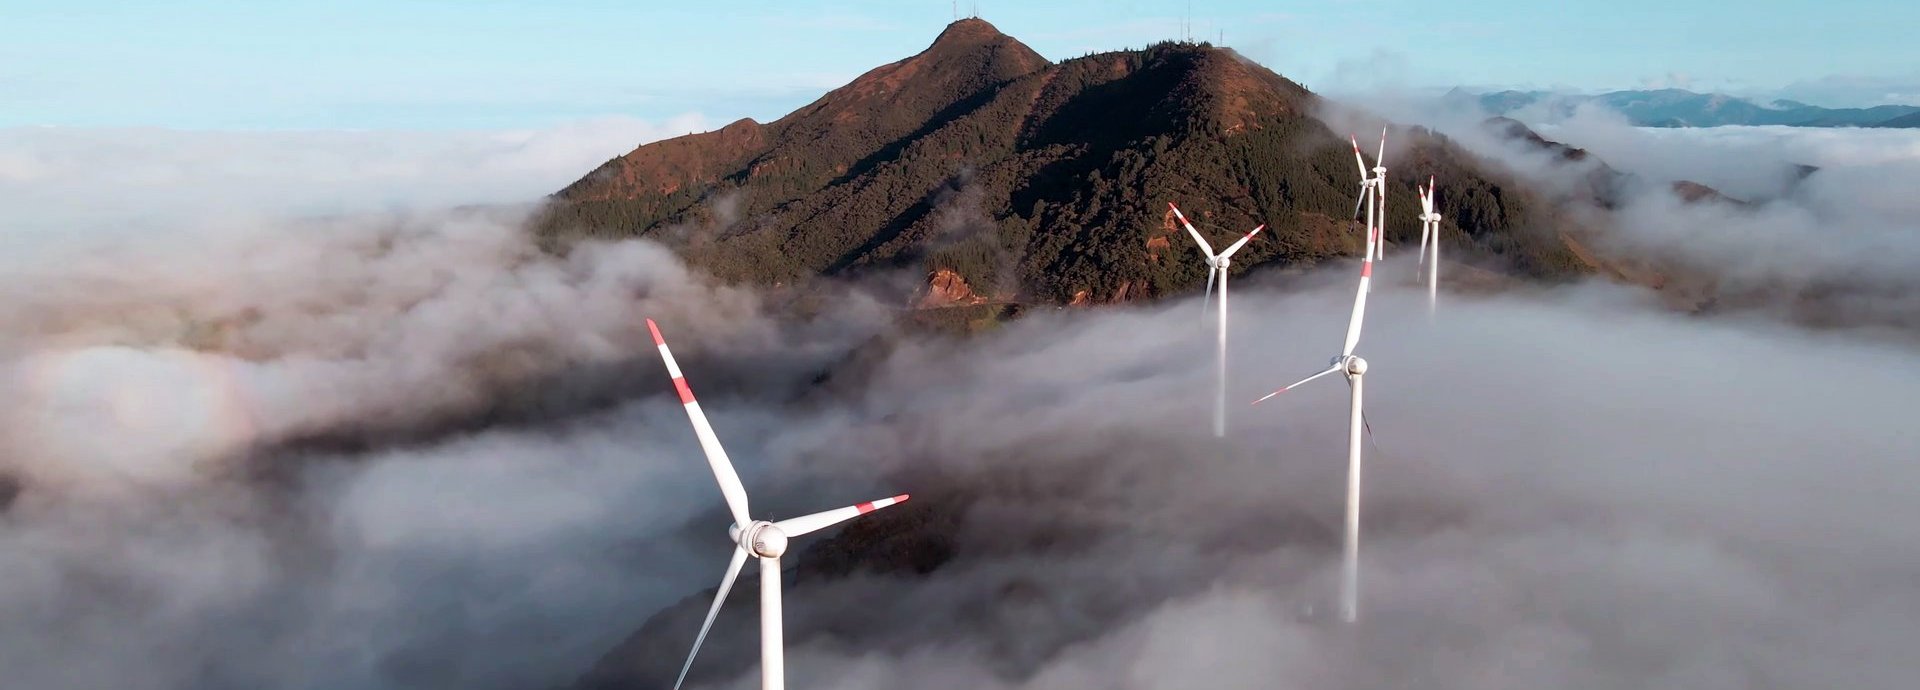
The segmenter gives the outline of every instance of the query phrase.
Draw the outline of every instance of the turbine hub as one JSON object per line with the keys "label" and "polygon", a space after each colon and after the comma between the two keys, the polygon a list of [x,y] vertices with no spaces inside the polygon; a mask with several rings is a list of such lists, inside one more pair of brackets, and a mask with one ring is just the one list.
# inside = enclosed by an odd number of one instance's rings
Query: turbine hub
{"label": "turbine hub", "polygon": [[757,557],[776,558],[783,554],[788,544],[788,536],[772,523],[765,521],[756,521],[743,530],[737,524],[730,527],[729,534],[741,547]]}
{"label": "turbine hub", "polygon": [[1367,369],[1367,363],[1363,358],[1356,356],[1350,356],[1345,358],[1345,371],[1350,376],[1361,376],[1365,374]]}
{"label": "turbine hub", "polygon": [[775,525],[769,522],[755,522],[755,527],[749,530],[750,539],[746,546],[748,550],[756,556],[764,558],[777,558],[784,554],[788,546],[788,537]]}
{"label": "turbine hub", "polygon": [[1230,264],[1230,258],[1222,256],[1215,259],[1215,264],[1217,268],[1224,270],[1228,268]]}

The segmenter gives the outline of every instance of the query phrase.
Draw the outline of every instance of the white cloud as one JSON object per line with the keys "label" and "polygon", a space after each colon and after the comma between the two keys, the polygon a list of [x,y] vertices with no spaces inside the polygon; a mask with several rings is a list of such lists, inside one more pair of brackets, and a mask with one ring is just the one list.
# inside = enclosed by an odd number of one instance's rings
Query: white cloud
{"label": "white cloud", "polygon": [[[1906,422],[1920,375],[1911,347],[1758,319],[1697,319],[1660,311],[1639,291],[1595,285],[1498,296],[1446,295],[1431,327],[1398,259],[1383,267],[1361,353],[1370,358],[1369,409],[1380,447],[1369,456],[1366,609],[1371,625],[1355,636],[1299,617],[1328,598],[1343,474],[1343,393],[1337,380],[1260,408],[1236,407],[1230,443],[1213,445],[1194,301],[1034,315],[968,342],[896,337],[868,368],[838,369],[833,393],[792,400],[888,319],[884,306],[851,300],[819,322],[778,320],[754,292],[712,285],[651,244],[604,246],[561,259],[532,251],[513,214],[449,213],[433,205],[547,191],[636,142],[619,126],[570,134],[461,135],[428,147],[397,133],[230,135],[129,132],[7,148],[6,174],[49,194],[9,199],[59,232],[0,272],[0,467],[29,484],[0,521],[0,665],[21,688],[154,690],[274,686],[523,688],[565,685],[652,613],[712,583],[724,558],[723,513],[640,320],[660,317],[763,508],[838,506],[908,476],[918,500],[978,496],[958,517],[957,560],[926,578],[859,577],[797,584],[788,600],[795,686],[883,687],[907,676],[936,687],[1181,688],[1200,676],[1242,685],[1280,677],[1319,687],[1594,687],[1905,686],[1917,623],[1915,426]],[[1326,361],[1351,304],[1351,266],[1299,275],[1254,275],[1236,285],[1233,396],[1247,400]],[[1809,198],[1854,201],[1904,181],[1909,158],[1878,142],[1755,131],[1756,140],[1649,140],[1596,127],[1585,144],[1614,147],[1650,175],[1739,175],[1741,167],[1806,151],[1836,175]],[[1682,249],[1778,270],[1808,253],[1797,241],[1739,242],[1678,242]],[[739,609],[709,644],[710,659],[752,658],[752,627]],[[1790,238],[1828,221],[1818,202],[1785,215],[1767,234]],[[414,209],[293,223],[281,213],[391,205]],[[84,204],[105,190],[149,195],[99,213]],[[150,209],[149,234],[96,235]],[[640,662],[673,671],[683,638]],[[1902,200],[1841,219],[1899,215]]]}
{"label": "white cloud", "polygon": [[362,212],[373,210],[444,207],[457,204],[530,202],[567,184],[603,161],[646,142],[709,128],[706,118],[691,114],[660,122],[614,117],[572,122],[545,129],[490,131],[276,131],[234,132],[152,129],[22,127],[0,129],[0,206],[10,210],[0,221],[0,243],[17,246],[36,234],[57,233],[70,243],[77,227],[95,231],[178,224],[179,220]]}
{"label": "white cloud", "polygon": [[1795,82],[1779,88],[1762,92],[1774,98],[1785,98],[1830,107],[1866,107],[1889,104],[1920,105],[1920,72],[1902,75],[1882,76],[1862,76],[1834,75],[1818,79]]}

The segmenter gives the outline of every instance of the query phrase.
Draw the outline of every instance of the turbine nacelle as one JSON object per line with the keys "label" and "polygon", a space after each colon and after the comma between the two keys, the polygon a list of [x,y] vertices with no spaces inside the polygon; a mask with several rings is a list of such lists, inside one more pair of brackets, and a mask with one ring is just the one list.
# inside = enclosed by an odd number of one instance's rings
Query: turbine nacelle
{"label": "turbine nacelle", "polygon": [[750,550],[757,556],[764,558],[777,558],[784,554],[788,545],[788,536],[776,526],[770,523],[761,522],[754,532],[750,544]]}
{"label": "turbine nacelle", "polygon": [[788,536],[774,523],[767,521],[754,521],[743,531],[737,524],[729,526],[729,538],[749,553],[759,558],[780,558],[788,547]]}
{"label": "turbine nacelle", "polygon": [[1355,355],[1341,355],[1330,358],[1328,374],[1337,371],[1352,376],[1364,375],[1368,365],[1364,359]]}

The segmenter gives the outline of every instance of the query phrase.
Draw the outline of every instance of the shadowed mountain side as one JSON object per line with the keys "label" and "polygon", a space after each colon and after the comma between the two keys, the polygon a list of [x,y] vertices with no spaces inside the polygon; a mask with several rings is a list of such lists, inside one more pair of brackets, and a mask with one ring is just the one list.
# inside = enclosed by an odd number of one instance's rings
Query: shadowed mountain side
{"label": "shadowed mountain side", "polygon": [[1915,112],[1890,119],[1875,125],[1876,127],[1893,128],[1920,128],[1920,112]]}

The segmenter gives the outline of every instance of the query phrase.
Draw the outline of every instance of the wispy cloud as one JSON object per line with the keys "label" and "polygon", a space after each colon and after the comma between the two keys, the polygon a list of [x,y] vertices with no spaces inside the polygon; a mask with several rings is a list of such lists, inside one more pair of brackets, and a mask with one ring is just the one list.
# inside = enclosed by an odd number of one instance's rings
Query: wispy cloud
{"label": "wispy cloud", "polygon": [[71,238],[76,224],[89,229],[122,228],[218,213],[228,217],[294,212],[318,214],[491,202],[529,202],[555,190],[610,157],[649,141],[710,128],[707,117],[691,114],[660,122],[618,117],[576,121],[550,128],[488,131],[289,131],[231,132],[132,128],[0,127],[0,204],[11,210],[0,221],[0,241],[15,245],[48,232]]}
{"label": "wispy cloud", "polygon": [[1813,80],[1799,81],[1766,92],[1776,97],[1835,107],[1857,107],[1886,104],[1920,105],[1920,73],[1886,76],[1835,75]]}

